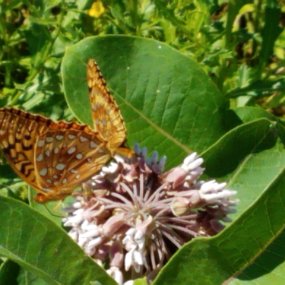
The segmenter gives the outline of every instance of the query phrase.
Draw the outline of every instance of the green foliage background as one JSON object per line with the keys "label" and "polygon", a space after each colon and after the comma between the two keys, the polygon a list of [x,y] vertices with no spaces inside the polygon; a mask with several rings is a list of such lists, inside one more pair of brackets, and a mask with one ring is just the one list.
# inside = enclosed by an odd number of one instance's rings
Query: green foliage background
{"label": "green foliage background", "polygon": [[[72,120],[76,118],[85,123],[89,123],[88,104],[85,82],[85,63],[87,58],[95,57],[121,109],[127,124],[129,144],[139,143],[168,156],[168,168],[179,163],[191,149],[199,151],[205,160],[206,174],[210,177],[228,181],[230,188],[237,190],[240,201],[237,213],[232,215],[233,223],[215,238],[193,240],[176,254],[160,273],[154,283],[158,285],[165,284],[269,284],[284,284],[284,256],[285,153],[283,144],[285,139],[284,119],[285,71],[284,67],[285,51],[285,3],[276,0],[258,1],[218,1],[112,0],[99,2],[87,1],[9,1],[1,0],[0,8],[0,106],[11,106],[42,114],[54,119]],[[0,256],[0,284],[89,284],[94,280],[106,285],[115,283],[71,241],[60,227],[60,220],[54,217],[41,205],[35,204],[29,196],[28,187],[13,174],[3,159],[0,168]],[[28,201],[28,205],[11,198]],[[55,205],[47,205],[53,211]]]}

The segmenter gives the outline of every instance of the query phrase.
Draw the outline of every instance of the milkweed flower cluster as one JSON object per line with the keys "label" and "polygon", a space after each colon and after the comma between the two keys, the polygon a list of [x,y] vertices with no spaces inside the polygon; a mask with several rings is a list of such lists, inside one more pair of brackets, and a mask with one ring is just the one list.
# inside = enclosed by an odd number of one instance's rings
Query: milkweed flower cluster
{"label": "milkweed flower cluster", "polygon": [[236,192],[226,188],[226,183],[219,183],[215,180],[203,181],[199,179],[204,170],[202,167],[203,159],[194,152],[185,158],[182,164],[164,173],[165,157],[159,159],[156,152],[148,159],[145,149],[135,147],[136,155],[131,159],[124,159],[118,156],[107,167],[103,167],[101,172],[83,184],[83,191],[77,194],[73,205],[67,209],[68,214],[64,221],[64,225],[70,228],[69,234],[83,249],[87,254],[106,267],[108,273],[120,284],[146,275],[148,280],[152,280],[160,269],[177,249],[193,238],[199,236],[211,236],[222,230],[224,222],[229,220],[228,214],[234,212],[237,201],[234,197]]}

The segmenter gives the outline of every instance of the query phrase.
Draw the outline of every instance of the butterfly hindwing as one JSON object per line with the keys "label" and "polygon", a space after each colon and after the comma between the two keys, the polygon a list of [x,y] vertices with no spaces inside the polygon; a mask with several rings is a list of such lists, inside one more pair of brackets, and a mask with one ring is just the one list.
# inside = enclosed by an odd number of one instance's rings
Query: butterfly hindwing
{"label": "butterfly hindwing", "polygon": [[85,125],[81,125],[74,123],[67,123],[62,121],[56,122],[41,116],[30,114],[20,110],[5,108],[0,110],[0,145],[5,156],[9,164],[20,177],[40,193],[38,201],[43,202],[50,200],[60,199],[72,192],[73,188],[96,173],[111,157],[110,151],[106,147],[106,142],[100,140],[98,134]]}
{"label": "butterfly hindwing", "polygon": [[35,179],[34,162],[34,147],[37,138],[47,127],[53,123],[51,120],[43,118],[43,117],[30,114],[19,110],[6,108],[8,109],[0,109],[0,145],[4,155],[9,164],[18,175],[19,176],[33,187],[37,188]]}
{"label": "butterfly hindwing", "polygon": [[[37,141],[35,155],[37,180],[37,184],[47,192],[48,199],[52,199],[51,195],[58,196],[71,193],[72,189],[89,178],[101,169],[101,168],[111,157],[110,153],[104,144],[92,133],[85,130],[75,129],[74,128],[66,130],[62,128],[59,130],[50,130],[39,137]],[[52,190],[52,194],[48,193]]]}

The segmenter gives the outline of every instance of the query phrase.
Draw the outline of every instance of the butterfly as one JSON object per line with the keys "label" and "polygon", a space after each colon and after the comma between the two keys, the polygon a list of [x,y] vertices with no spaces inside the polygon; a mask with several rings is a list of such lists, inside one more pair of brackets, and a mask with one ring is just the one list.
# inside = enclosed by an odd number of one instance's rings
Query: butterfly
{"label": "butterfly", "polygon": [[133,151],[123,146],[126,139],[126,129],[124,121],[118,106],[112,97],[98,66],[93,59],[89,59],[87,65],[87,79],[93,124],[93,128],[72,122],[59,121],[55,122],[48,118],[12,108],[0,108],[0,146],[7,161],[17,175],[34,188],[38,192],[35,200],[41,204],[51,200],[59,200],[70,194],[74,188],[94,175],[117,153],[127,156],[131,156]]}

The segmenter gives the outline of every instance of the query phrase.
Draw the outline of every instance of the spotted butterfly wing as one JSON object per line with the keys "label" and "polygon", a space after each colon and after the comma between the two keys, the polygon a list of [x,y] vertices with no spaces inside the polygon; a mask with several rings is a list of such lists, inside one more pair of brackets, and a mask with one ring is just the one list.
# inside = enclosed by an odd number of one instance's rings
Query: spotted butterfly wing
{"label": "spotted butterfly wing", "polygon": [[38,138],[36,149],[35,166],[37,175],[36,178],[38,184],[44,188],[51,189],[58,187],[63,191],[78,184],[78,181],[81,182],[89,178],[90,173],[96,173],[110,158],[110,152],[106,149],[105,144],[99,141],[94,134],[85,132],[78,130],[71,129],[67,132],[62,130],[49,131]]}
{"label": "spotted butterfly wing", "polygon": [[18,176],[29,183],[32,187],[37,188],[34,167],[34,146],[39,135],[52,124],[52,121],[39,116],[34,116],[28,113],[23,112],[19,110],[5,108],[0,110],[0,145],[6,159]]}
{"label": "spotted butterfly wing", "polygon": [[92,108],[92,115],[94,123],[94,131],[87,126],[74,123],[67,123],[62,121],[56,122],[44,117],[37,115],[33,115],[16,109],[6,108],[0,109],[0,146],[9,164],[20,177],[38,191],[36,199],[39,202],[43,202],[61,199],[72,192],[73,188],[92,176],[116,153],[120,153],[128,156],[132,154],[132,151],[121,146],[126,138],[126,130],[123,119],[117,105],[108,91],[104,80],[94,60],[89,60],[87,66],[87,76],[90,100]]}
{"label": "spotted butterfly wing", "polygon": [[[35,156],[35,164],[37,185],[40,185],[43,190],[52,194],[45,195],[53,199],[54,200],[63,198],[67,195],[79,184],[83,182],[99,171],[104,164],[111,158],[111,154],[106,145],[106,143],[98,140],[97,136],[92,133],[75,129],[69,129],[67,133],[65,128],[60,130],[48,131],[39,137],[37,141]],[[38,195],[37,199],[39,202],[42,198],[46,198],[42,195]]]}
{"label": "spotted butterfly wing", "polygon": [[93,59],[89,59],[87,66],[87,77],[89,90],[89,94],[91,106],[94,130],[98,132],[102,140],[108,141],[109,146],[111,150],[116,149],[123,144],[126,139],[126,127],[118,106],[111,95],[107,87],[104,79],[97,64]]}
{"label": "spotted butterfly wing", "polygon": [[0,112],[0,145],[7,160],[17,174],[29,184],[40,192],[35,199],[39,202],[43,202],[60,199],[71,193],[74,187],[86,180],[96,173],[111,157],[111,153],[106,147],[106,142],[102,142],[97,138],[97,134],[86,126],[72,123],[60,122],[56,123],[43,117],[34,115],[15,109],[1,109]]}

